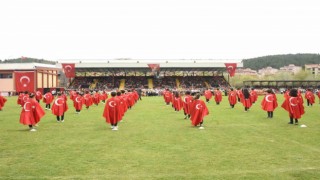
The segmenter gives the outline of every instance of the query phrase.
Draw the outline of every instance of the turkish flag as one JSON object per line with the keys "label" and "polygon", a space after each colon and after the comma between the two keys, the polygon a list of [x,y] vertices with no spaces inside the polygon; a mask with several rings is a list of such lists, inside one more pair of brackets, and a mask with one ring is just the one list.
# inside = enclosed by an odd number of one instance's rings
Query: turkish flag
{"label": "turkish flag", "polygon": [[148,64],[149,68],[151,68],[152,72],[160,71],[160,64]]}
{"label": "turkish flag", "polygon": [[67,78],[74,78],[75,76],[75,64],[73,63],[68,64],[62,63],[62,67],[65,74]]}
{"label": "turkish flag", "polygon": [[35,90],[34,73],[35,72],[25,71],[15,71],[14,73],[15,77],[15,81],[16,91],[19,92],[23,91],[34,92]]}
{"label": "turkish flag", "polygon": [[231,78],[232,77],[236,74],[235,73],[237,65],[236,63],[225,63],[226,68]]}

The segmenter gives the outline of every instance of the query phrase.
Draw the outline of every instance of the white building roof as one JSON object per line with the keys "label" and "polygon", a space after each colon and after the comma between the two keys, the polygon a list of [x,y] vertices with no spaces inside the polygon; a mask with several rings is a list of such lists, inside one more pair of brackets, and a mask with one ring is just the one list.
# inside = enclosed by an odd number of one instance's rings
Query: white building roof
{"label": "white building roof", "polygon": [[33,70],[39,68],[58,68],[56,67],[58,66],[49,64],[33,63],[1,63],[0,66],[0,70]]}

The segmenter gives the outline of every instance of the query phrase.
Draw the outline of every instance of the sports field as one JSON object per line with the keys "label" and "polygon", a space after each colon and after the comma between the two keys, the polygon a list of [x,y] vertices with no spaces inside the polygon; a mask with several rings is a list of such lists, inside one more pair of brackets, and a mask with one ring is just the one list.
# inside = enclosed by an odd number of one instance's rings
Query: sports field
{"label": "sports field", "polygon": [[[106,124],[102,116],[104,105],[92,106],[89,110],[83,109],[80,115],[76,114],[70,100],[68,100],[69,109],[65,116],[65,123],[57,123],[50,110],[40,122],[37,132],[30,132],[27,126],[19,124],[19,116],[22,109],[16,105],[16,97],[10,97],[4,108],[0,113],[0,179],[7,179],[168,179],[320,179],[320,106],[317,101],[313,107],[305,107],[306,113],[301,120],[299,126],[287,124],[289,120],[287,112],[280,107],[275,110],[273,119],[266,118],[268,114],[260,109],[261,95],[257,103],[253,105],[249,112],[244,112],[242,105],[238,103],[234,109],[229,108],[226,96],[218,107],[213,101],[208,104],[210,115],[205,118],[204,125],[205,129],[201,130],[191,126],[190,120],[184,120],[183,111],[175,112],[170,106],[166,106],[162,97],[145,97],[126,113],[123,121],[119,125],[119,131],[111,131],[110,126]],[[283,101],[282,95],[278,95],[278,101],[279,107]],[[301,128],[300,124],[306,124],[307,128]]]}

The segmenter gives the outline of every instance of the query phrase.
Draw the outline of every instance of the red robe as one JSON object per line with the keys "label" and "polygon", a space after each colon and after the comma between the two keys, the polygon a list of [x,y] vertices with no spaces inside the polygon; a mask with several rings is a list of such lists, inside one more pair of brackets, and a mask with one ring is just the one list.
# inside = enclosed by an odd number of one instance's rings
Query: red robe
{"label": "red robe", "polygon": [[103,92],[100,96],[100,100],[106,100],[108,97],[107,93]]}
{"label": "red robe", "polygon": [[214,94],[215,98],[214,96],[215,102],[219,102],[219,104],[222,100],[222,94],[220,90],[215,90]]}
{"label": "red robe", "polygon": [[43,97],[41,92],[39,91],[37,91],[35,95],[36,100],[40,101]]}
{"label": "red robe", "polygon": [[25,103],[25,101],[26,103],[29,98],[29,95],[27,94],[23,94],[22,99],[22,103],[21,101],[22,104],[21,105],[22,107]]}
{"label": "red robe", "polygon": [[172,99],[172,93],[169,91],[165,91],[164,94],[164,99],[166,103],[170,103]]}
{"label": "red robe", "polygon": [[243,95],[242,90],[236,90],[237,96],[240,100],[241,103],[243,100]]}
{"label": "red robe", "polygon": [[202,122],[205,116],[209,114],[209,113],[208,109],[206,105],[203,101],[198,99],[199,100],[195,100],[192,102],[191,111],[191,115],[190,119],[193,125],[196,126],[201,122]]}
{"label": "red robe", "polygon": [[74,98],[74,106],[76,110],[82,110],[82,107],[84,103],[84,98],[80,95],[78,95],[78,96]]}
{"label": "red robe", "polygon": [[98,105],[100,102],[100,94],[99,93],[95,93],[93,96],[93,100],[94,104]]}
{"label": "red robe", "polygon": [[252,106],[251,98],[249,97],[248,99],[244,99],[243,97],[242,102],[242,103],[244,107],[249,108]]}
{"label": "red robe", "polygon": [[267,94],[264,98],[261,103],[261,106],[264,111],[271,111],[271,112],[275,110],[276,109],[278,105],[277,100],[275,94]]}
{"label": "red robe", "polygon": [[18,103],[21,107],[23,104],[23,98],[24,94],[22,93],[20,93],[17,100],[17,105]]}
{"label": "red robe", "polygon": [[258,97],[257,93],[255,93],[257,92],[253,90],[251,91],[250,92],[250,98],[252,103],[255,103],[257,101]]}
{"label": "red robe", "polygon": [[116,96],[116,97],[119,101],[119,120],[122,120],[123,115],[124,117],[126,102],[125,104],[124,100],[122,96]]}
{"label": "red robe", "polygon": [[193,100],[192,96],[188,95],[186,95],[183,99],[183,105],[184,113],[190,115],[191,109],[191,105]]}
{"label": "red robe", "polygon": [[1,111],[4,106],[7,100],[7,99],[0,95],[0,109]]}
{"label": "red robe", "polygon": [[25,103],[22,109],[20,116],[20,123],[26,125],[33,125],[37,124],[40,120],[45,114],[44,110],[42,108],[36,100],[27,98],[29,99],[25,102]]}
{"label": "red robe", "polygon": [[305,112],[304,109],[303,103],[302,103],[300,98],[296,97],[292,97],[288,96],[290,97],[286,98],[281,107],[285,109],[285,110],[289,112],[289,116],[295,119],[300,119]]}
{"label": "red robe", "polygon": [[51,109],[52,110],[52,114],[54,114],[56,116],[61,116],[68,110],[68,106],[65,99],[63,99],[65,98],[61,96],[59,97],[56,99],[55,99]]}
{"label": "red robe", "polygon": [[106,120],[107,123],[112,124],[116,124],[119,120],[120,122],[119,116],[120,118],[120,100],[115,97],[111,97],[113,98],[108,99],[105,105],[103,116]]}
{"label": "red robe", "polygon": [[308,91],[305,93],[305,99],[306,97],[307,101],[308,99],[310,104],[314,104],[315,102],[315,97],[313,93],[314,92]]}
{"label": "red robe", "polygon": [[175,110],[180,111],[183,107],[183,102],[180,96],[178,97],[174,97],[173,108],[174,106]]}
{"label": "red robe", "polygon": [[209,100],[213,97],[211,96],[213,96],[211,91],[210,90],[206,90],[204,93],[205,98]]}
{"label": "red robe", "polygon": [[53,100],[53,97],[51,93],[49,92],[48,92],[44,95],[43,100],[43,102],[46,104],[51,104]]}
{"label": "red robe", "polygon": [[230,91],[228,95],[228,100],[231,105],[235,105],[237,102],[237,93],[234,91]]}
{"label": "red robe", "polygon": [[92,96],[88,93],[83,96],[84,100],[84,103],[86,107],[88,107],[92,105],[93,103]]}

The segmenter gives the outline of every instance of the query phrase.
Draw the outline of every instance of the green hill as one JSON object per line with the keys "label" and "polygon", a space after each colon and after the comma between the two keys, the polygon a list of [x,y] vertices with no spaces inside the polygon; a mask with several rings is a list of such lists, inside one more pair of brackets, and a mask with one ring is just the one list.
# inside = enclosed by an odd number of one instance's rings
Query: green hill
{"label": "green hill", "polygon": [[1,61],[0,62],[1,63],[35,63],[50,64],[56,64],[56,62],[55,61],[51,61],[42,59],[31,58],[27,57],[21,57],[23,58],[9,59]]}
{"label": "green hill", "polygon": [[293,64],[297,66],[303,66],[306,64],[320,64],[320,54],[289,54],[285,55],[273,55],[260,57],[248,59],[243,59],[243,64],[244,68],[250,68],[254,70],[256,70],[264,68],[269,66],[275,68],[279,69],[281,67],[291,64]]}

